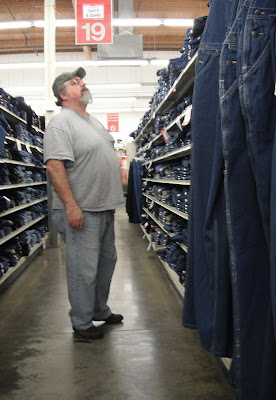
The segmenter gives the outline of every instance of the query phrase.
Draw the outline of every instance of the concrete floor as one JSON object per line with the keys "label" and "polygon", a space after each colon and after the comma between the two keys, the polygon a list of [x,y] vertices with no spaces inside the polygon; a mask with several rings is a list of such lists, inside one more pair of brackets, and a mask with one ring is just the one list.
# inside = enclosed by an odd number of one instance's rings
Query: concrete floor
{"label": "concrete floor", "polygon": [[105,326],[105,339],[88,342],[77,341],[73,336],[68,314],[69,305],[66,292],[63,245],[58,249],[48,249],[42,253],[0,298],[0,400],[149,400],[218,400],[231,400],[235,398],[234,392],[220,363],[200,346],[196,331],[185,329],[181,326],[182,304],[174,288],[152,252],[146,252],[147,244],[138,225],[129,224],[124,210],[116,213],[116,239],[118,254],[118,262],[112,285],[109,303],[113,312],[124,314],[124,323],[118,326]]}

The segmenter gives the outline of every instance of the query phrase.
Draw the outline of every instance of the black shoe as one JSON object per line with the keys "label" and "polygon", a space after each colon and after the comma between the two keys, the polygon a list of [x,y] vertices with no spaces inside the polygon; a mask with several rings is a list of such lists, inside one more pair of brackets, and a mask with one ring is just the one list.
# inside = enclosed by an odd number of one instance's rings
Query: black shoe
{"label": "black shoe", "polygon": [[73,329],[77,335],[83,338],[88,339],[99,339],[103,338],[104,335],[102,330],[94,326],[91,326],[91,327],[85,330],[80,330],[74,327],[73,328]]}
{"label": "black shoe", "polygon": [[107,324],[116,324],[121,323],[122,319],[123,321],[123,316],[120,314],[111,314],[109,317],[104,320]]}

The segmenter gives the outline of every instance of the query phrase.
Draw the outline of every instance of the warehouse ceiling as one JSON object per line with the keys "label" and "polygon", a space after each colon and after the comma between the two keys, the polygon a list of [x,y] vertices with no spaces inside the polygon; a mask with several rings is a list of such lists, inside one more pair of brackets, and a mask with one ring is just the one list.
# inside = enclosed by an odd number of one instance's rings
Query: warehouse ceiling
{"label": "warehouse ceiling", "polygon": [[[133,0],[133,13],[132,18],[183,18],[194,19],[208,14],[207,0]],[[33,27],[23,29],[6,29],[0,31],[0,54],[16,54],[37,52],[42,54],[44,50],[44,28]],[[143,36],[143,50],[148,51],[172,51],[181,49],[187,28],[186,26],[180,27],[166,26],[162,25],[153,27],[133,27],[133,35],[140,34]],[[44,19],[44,0],[0,0],[0,22],[15,21],[32,21]],[[75,27],[64,27],[62,28],[56,28],[56,52],[83,52],[88,60],[91,56],[91,52],[97,52],[97,45],[87,46],[83,46],[75,45]],[[55,13],[56,19],[74,19],[74,0],[56,0]],[[113,0],[114,18],[119,17],[118,0]],[[114,33],[118,34],[118,27],[114,27]]]}

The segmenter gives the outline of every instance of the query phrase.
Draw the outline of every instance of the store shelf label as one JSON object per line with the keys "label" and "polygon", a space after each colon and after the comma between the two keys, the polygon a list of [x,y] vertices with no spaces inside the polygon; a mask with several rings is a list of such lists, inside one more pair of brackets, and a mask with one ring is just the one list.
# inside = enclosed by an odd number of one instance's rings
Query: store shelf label
{"label": "store shelf label", "polygon": [[162,135],[164,139],[165,143],[167,143],[169,138],[169,136],[166,130],[167,129],[162,129],[160,132]]}
{"label": "store shelf label", "polygon": [[17,138],[16,143],[18,151],[22,151],[22,148],[21,143]]}
{"label": "store shelf label", "polygon": [[184,119],[182,123],[182,126],[186,126],[190,123],[191,119],[192,111],[192,105],[190,105],[186,107],[185,111],[186,111]]}
{"label": "store shelf label", "polygon": [[27,144],[25,144],[25,145],[27,152],[32,153],[30,146]]}

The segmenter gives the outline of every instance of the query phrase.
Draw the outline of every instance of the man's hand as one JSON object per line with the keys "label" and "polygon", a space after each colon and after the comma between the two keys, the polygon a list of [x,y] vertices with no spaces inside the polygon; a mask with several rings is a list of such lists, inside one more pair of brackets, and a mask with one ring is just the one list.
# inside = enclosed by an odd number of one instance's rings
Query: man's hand
{"label": "man's hand", "polygon": [[65,205],[67,218],[70,226],[75,229],[81,230],[83,226],[83,214],[75,200],[70,187],[68,180],[67,174],[65,169],[63,160],[55,160],[49,159],[46,165],[51,181],[54,186],[57,193]]}
{"label": "man's hand", "polygon": [[82,229],[83,225],[83,216],[82,212],[78,206],[76,204],[75,206],[67,207],[66,210],[67,218],[70,226],[75,229],[80,230]]}

